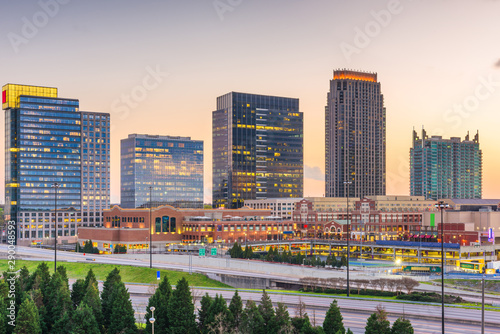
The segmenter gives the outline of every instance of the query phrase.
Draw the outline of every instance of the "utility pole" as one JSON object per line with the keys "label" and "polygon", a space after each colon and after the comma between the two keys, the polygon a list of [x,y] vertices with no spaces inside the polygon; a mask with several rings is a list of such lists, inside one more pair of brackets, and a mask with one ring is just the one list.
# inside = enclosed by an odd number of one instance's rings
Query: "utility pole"
{"label": "utility pole", "polygon": [[152,220],[152,186],[149,187],[150,193],[150,204],[149,202],[150,210],[150,217],[149,222],[150,220],[150,226],[149,230],[150,234],[150,241],[149,245],[150,255],[150,268],[152,268],[152,225],[153,227]]}
{"label": "utility pole", "polygon": [[449,207],[449,205],[444,203],[444,201],[440,201],[434,206],[439,209],[441,213],[441,222],[440,220],[441,226],[441,270],[442,302],[442,333],[444,334],[445,332],[445,325],[444,318],[445,320],[444,309],[444,265],[445,261],[444,246],[444,228],[443,211],[444,209]]}

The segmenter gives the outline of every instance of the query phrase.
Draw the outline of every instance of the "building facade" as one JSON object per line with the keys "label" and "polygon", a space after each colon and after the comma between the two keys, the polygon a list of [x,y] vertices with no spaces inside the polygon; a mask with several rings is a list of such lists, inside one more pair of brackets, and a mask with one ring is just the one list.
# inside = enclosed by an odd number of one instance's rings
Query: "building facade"
{"label": "building facade", "polygon": [[180,137],[132,134],[121,141],[121,204],[123,208],[133,208],[155,206],[168,204],[177,207],[185,207],[198,208],[203,206],[203,141],[192,140],[188,137]]}
{"label": "building facade", "polygon": [[253,200],[244,200],[244,206],[254,209],[267,209],[271,210],[271,215],[274,216],[279,217],[284,220],[291,220],[293,216],[293,212],[295,208],[296,203],[302,199],[300,198],[271,198],[273,199]]}
{"label": "building facade", "polygon": [[453,137],[449,139],[444,139],[440,136],[433,136],[429,138],[424,130],[422,130],[422,138],[418,137],[417,133],[413,130],[413,146],[410,150],[410,194],[417,196],[424,196],[428,199],[450,198],[477,199],[482,198],[482,152],[479,147],[479,139],[478,132],[471,141],[468,134],[463,141],[458,137]]}
{"label": "building facade", "polygon": [[384,101],[376,73],[370,73],[345,70],[335,70],[330,85],[330,90],[327,95],[327,104],[325,108],[325,197],[361,197],[374,195],[385,195],[386,189],[386,111],[384,107]]}
{"label": "building facade", "polygon": [[[2,87],[2,105],[5,112],[6,143],[5,168],[6,212],[7,217],[17,222],[17,242],[24,244],[36,242],[47,243],[55,237],[55,225],[56,189],[57,191],[57,229],[60,240],[75,240],[78,226],[83,224],[83,217],[95,217],[91,220],[85,219],[85,225],[92,226],[101,224],[101,212],[109,201],[109,171],[99,179],[107,186],[98,193],[94,190],[95,184],[86,183],[81,166],[92,167],[97,159],[95,152],[83,154],[83,146],[87,143],[87,139],[95,138],[95,131],[89,132],[87,128],[81,126],[86,113],[79,112],[79,101],[75,99],[59,98],[57,88],[8,84]],[[109,169],[109,114],[91,113],[106,118],[107,126],[105,141],[98,144],[108,147],[99,156]],[[86,206],[89,201],[98,201],[99,205]]]}
{"label": "building facade", "polygon": [[213,207],[238,208],[243,206],[244,200],[251,199],[284,198],[300,198],[303,194],[303,115],[299,110],[299,99],[231,92],[217,98],[217,110],[213,112]]}
{"label": "building facade", "polygon": [[80,228],[79,239],[81,244],[87,240],[92,240],[101,251],[111,252],[116,245],[125,245],[129,250],[144,249],[149,248],[150,230],[152,237],[152,246],[157,250],[164,251],[166,247],[172,244],[215,243],[227,243],[251,241],[280,240],[292,235],[296,227],[293,222],[270,217],[270,210],[257,210],[245,208],[235,209],[189,209],[175,208],[167,205],[153,208],[124,209],[117,206],[104,211],[104,226],[100,228]]}

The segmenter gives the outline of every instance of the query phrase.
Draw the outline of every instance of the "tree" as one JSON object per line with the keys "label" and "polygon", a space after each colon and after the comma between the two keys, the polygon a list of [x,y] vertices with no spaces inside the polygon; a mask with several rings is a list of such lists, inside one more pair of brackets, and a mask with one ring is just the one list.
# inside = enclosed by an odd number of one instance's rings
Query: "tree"
{"label": "tree", "polygon": [[270,298],[266,291],[267,290],[263,290],[263,295],[262,293],[261,301],[258,307],[258,309],[264,321],[264,326],[266,327],[267,333],[275,333],[277,329],[273,327],[275,314],[271,299]]}
{"label": "tree", "polygon": [[[101,302],[99,295],[99,291],[97,286],[97,282],[90,280],[89,284],[86,289],[85,294],[80,304],[85,304],[92,312],[99,330],[101,331],[103,328],[102,307]],[[85,313],[83,310],[80,312]]]}
{"label": "tree", "polygon": [[325,316],[323,324],[323,329],[326,334],[336,334],[340,331],[340,334],[345,334],[345,329],[343,325],[343,318],[342,316],[336,300],[333,300]]}
{"label": "tree", "polygon": [[199,328],[201,333],[207,333],[208,331],[208,322],[207,320],[209,316],[210,307],[213,302],[213,299],[206,293],[202,298],[200,302],[201,306],[201,307],[198,312],[198,316],[199,322],[198,321]]}
{"label": "tree", "polygon": [[61,321],[65,315],[69,319],[71,318],[71,314],[73,310],[73,303],[71,299],[69,290],[62,278],[60,274],[57,272],[53,274],[50,282],[49,289],[50,292],[47,307],[47,316],[45,321],[49,330],[52,334],[51,327],[52,325],[55,326],[57,321]]}
{"label": "tree", "polygon": [[412,293],[412,292],[419,284],[419,282],[411,278],[407,277],[404,277],[401,279],[401,283],[407,291],[408,294]]}
{"label": "tree", "polygon": [[391,330],[391,334],[414,334],[414,330],[409,320],[404,318],[405,317],[400,317],[394,322],[392,327]]}
{"label": "tree", "polygon": [[2,280],[0,280],[0,330],[0,334],[5,334],[7,329],[7,323],[10,319],[7,318],[8,313],[7,312],[7,296],[3,294],[4,285],[6,285],[6,283]]}
{"label": "tree", "polygon": [[387,319],[387,314],[384,308],[380,305],[376,307],[376,312],[374,313],[368,318],[366,327],[365,328],[365,334],[390,334],[391,332],[390,323]]}
{"label": "tree", "polygon": [[[16,325],[13,332],[15,334],[41,334],[41,330],[39,320],[39,315],[34,302],[27,297],[20,306],[16,320]],[[5,318],[0,321],[5,322]]]}
{"label": "tree", "polygon": [[155,307],[155,313],[154,311],[155,321],[155,334],[162,334],[167,333],[170,323],[168,315],[168,306],[170,298],[172,293],[172,289],[167,276],[165,275],[160,282],[155,292],[149,299],[148,304],[145,315],[146,323],[146,333],[152,333],[152,326],[149,320],[152,316],[152,312],[150,310],[151,307]]}
{"label": "tree", "polygon": [[78,279],[73,283],[72,288],[71,295],[71,299],[75,308],[79,305],[85,295],[86,291],[85,286],[85,281],[82,279]]}
{"label": "tree", "polygon": [[245,307],[242,318],[242,325],[240,329],[241,333],[248,334],[265,334],[266,330],[264,326],[264,320],[261,315],[256,304],[252,300],[248,300]]}
{"label": "tree", "polygon": [[113,298],[112,300],[114,290],[116,286],[115,282],[116,283],[121,282],[121,277],[117,268],[114,268],[107,276],[105,281],[103,285],[103,290],[101,294],[102,317],[103,321],[103,327],[108,328],[110,323],[113,306]]}
{"label": "tree", "polygon": [[93,310],[84,302],[82,302],[75,311],[72,319],[72,323],[71,334],[100,334],[99,326],[94,316]]}
{"label": "tree", "polygon": [[240,296],[239,295],[237,290],[236,290],[230,302],[228,309],[227,321],[229,325],[229,327],[235,330],[236,331],[238,331],[241,326],[243,311],[243,304]]}
{"label": "tree", "polygon": [[344,266],[344,267],[347,266],[347,258],[345,254],[343,254],[341,258],[340,265],[339,267]]}
{"label": "tree", "polygon": [[43,297],[43,302],[46,306],[47,305],[50,292],[49,290],[50,280],[51,282],[51,277],[49,269],[46,263],[42,261],[42,263],[38,265],[33,275],[33,281],[34,283],[37,277],[39,277],[40,278],[39,283],[39,287],[42,293]]}
{"label": "tree", "polygon": [[66,286],[69,290],[69,283],[66,268],[63,266],[61,265],[57,267],[57,271],[61,276],[61,280],[62,278],[63,284],[64,282]]}
{"label": "tree", "polygon": [[123,282],[117,280],[114,285],[110,299],[112,302],[111,317],[108,328],[108,333],[132,334],[136,334],[137,330],[135,323],[135,317],[130,296]]}
{"label": "tree", "polygon": [[87,273],[85,280],[85,291],[87,290],[89,285],[93,283],[97,284],[97,280],[95,275],[91,267]]}
{"label": "tree", "polygon": [[210,304],[206,317],[204,321],[206,329],[211,329],[220,328],[222,324],[220,322],[226,321],[227,305],[225,300],[222,295],[216,295],[213,300]]}
{"label": "tree", "polygon": [[284,303],[280,303],[278,302],[275,313],[275,316],[273,322],[274,322],[273,326],[276,330],[276,333],[281,334],[285,334],[292,333],[293,331],[293,327],[291,324],[291,322],[289,314],[287,307]]}
{"label": "tree", "polygon": [[99,254],[99,250],[97,247],[93,247],[93,243],[92,240],[86,240],[88,241],[84,242],[83,253],[95,254]]}
{"label": "tree", "polygon": [[177,282],[176,289],[173,291],[168,304],[168,316],[170,323],[170,333],[173,334],[196,333],[196,323],[194,311],[194,307],[187,279],[183,278]]}

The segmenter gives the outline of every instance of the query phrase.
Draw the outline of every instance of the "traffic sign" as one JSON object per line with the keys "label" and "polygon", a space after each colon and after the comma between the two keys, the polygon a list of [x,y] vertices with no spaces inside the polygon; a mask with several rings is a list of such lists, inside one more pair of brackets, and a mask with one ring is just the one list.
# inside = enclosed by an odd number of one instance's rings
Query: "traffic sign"
{"label": "traffic sign", "polygon": [[205,256],[205,250],[206,249],[203,248],[199,249],[199,256]]}
{"label": "traffic sign", "polygon": [[217,254],[217,248],[211,248],[211,256],[216,256]]}
{"label": "traffic sign", "polygon": [[157,271],[157,280],[160,280],[160,271]]}

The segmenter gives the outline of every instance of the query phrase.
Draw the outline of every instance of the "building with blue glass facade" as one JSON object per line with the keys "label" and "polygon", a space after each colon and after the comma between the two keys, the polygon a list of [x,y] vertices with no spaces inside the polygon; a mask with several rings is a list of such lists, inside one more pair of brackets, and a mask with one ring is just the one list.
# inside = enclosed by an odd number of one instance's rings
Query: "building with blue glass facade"
{"label": "building with blue glass facade", "polygon": [[425,196],[425,198],[434,200],[446,198],[467,199],[480,199],[482,195],[482,152],[479,147],[479,137],[478,132],[471,141],[468,133],[463,141],[458,137],[453,137],[444,140],[441,136],[434,136],[428,137],[424,129],[422,129],[422,138],[418,137],[417,133],[413,130],[413,146],[410,150],[410,191],[412,196]]}
{"label": "building with blue glass facade", "polygon": [[138,134],[132,134],[121,140],[121,207],[126,208],[134,208],[164,205],[167,204],[175,207],[194,208],[203,207],[203,141],[192,140],[188,137],[180,137]]}
{"label": "building with blue glass facade", "polygon": [[295,98],[279,97],[233,92],[217,97],[217,110],[213,111],[213,130],[213,206],[217,208],[222,207],[234,209],[242,207],[245,200],[276,198],[301,198],[303,194],[303,113],[299,111],[299,100]]}
{"label": "building with blue glass facade", "polygon": [[[83,187],[82,180],[82,166],[88,166],[93,157],[82,154],[82,143],[86,142],[85,132],[82,127],[83,114],[79,110],[79,101],[75,99],[59,98],[57,94],[57,88],[8,84],[2,87],[2,106],[5,111],[6,138],[5,143],[5,180],[6,214],[8,218],[17,221],[17,240],[23,243],[37,242],[48,243],[55,237],[54,213],[55,205],[55,185],[57,182],[58,235],[69,240],[76,237],[78,225],[82,224],[82,217],[85,213],[89,216],[88,206],[82,206]],[[109,207],[109,186],[106,190],[107,205],[92,208],[92,216],[99,217],[91,226],[101,223],[101,210]],[[109,171],[105,177],[105,183],[109,184]],[[105,160],[109,165],[109,149]],[[107,144],[109,146],[109,125],[108,127]],[[85,194],[92,197],[96,194]]]}

